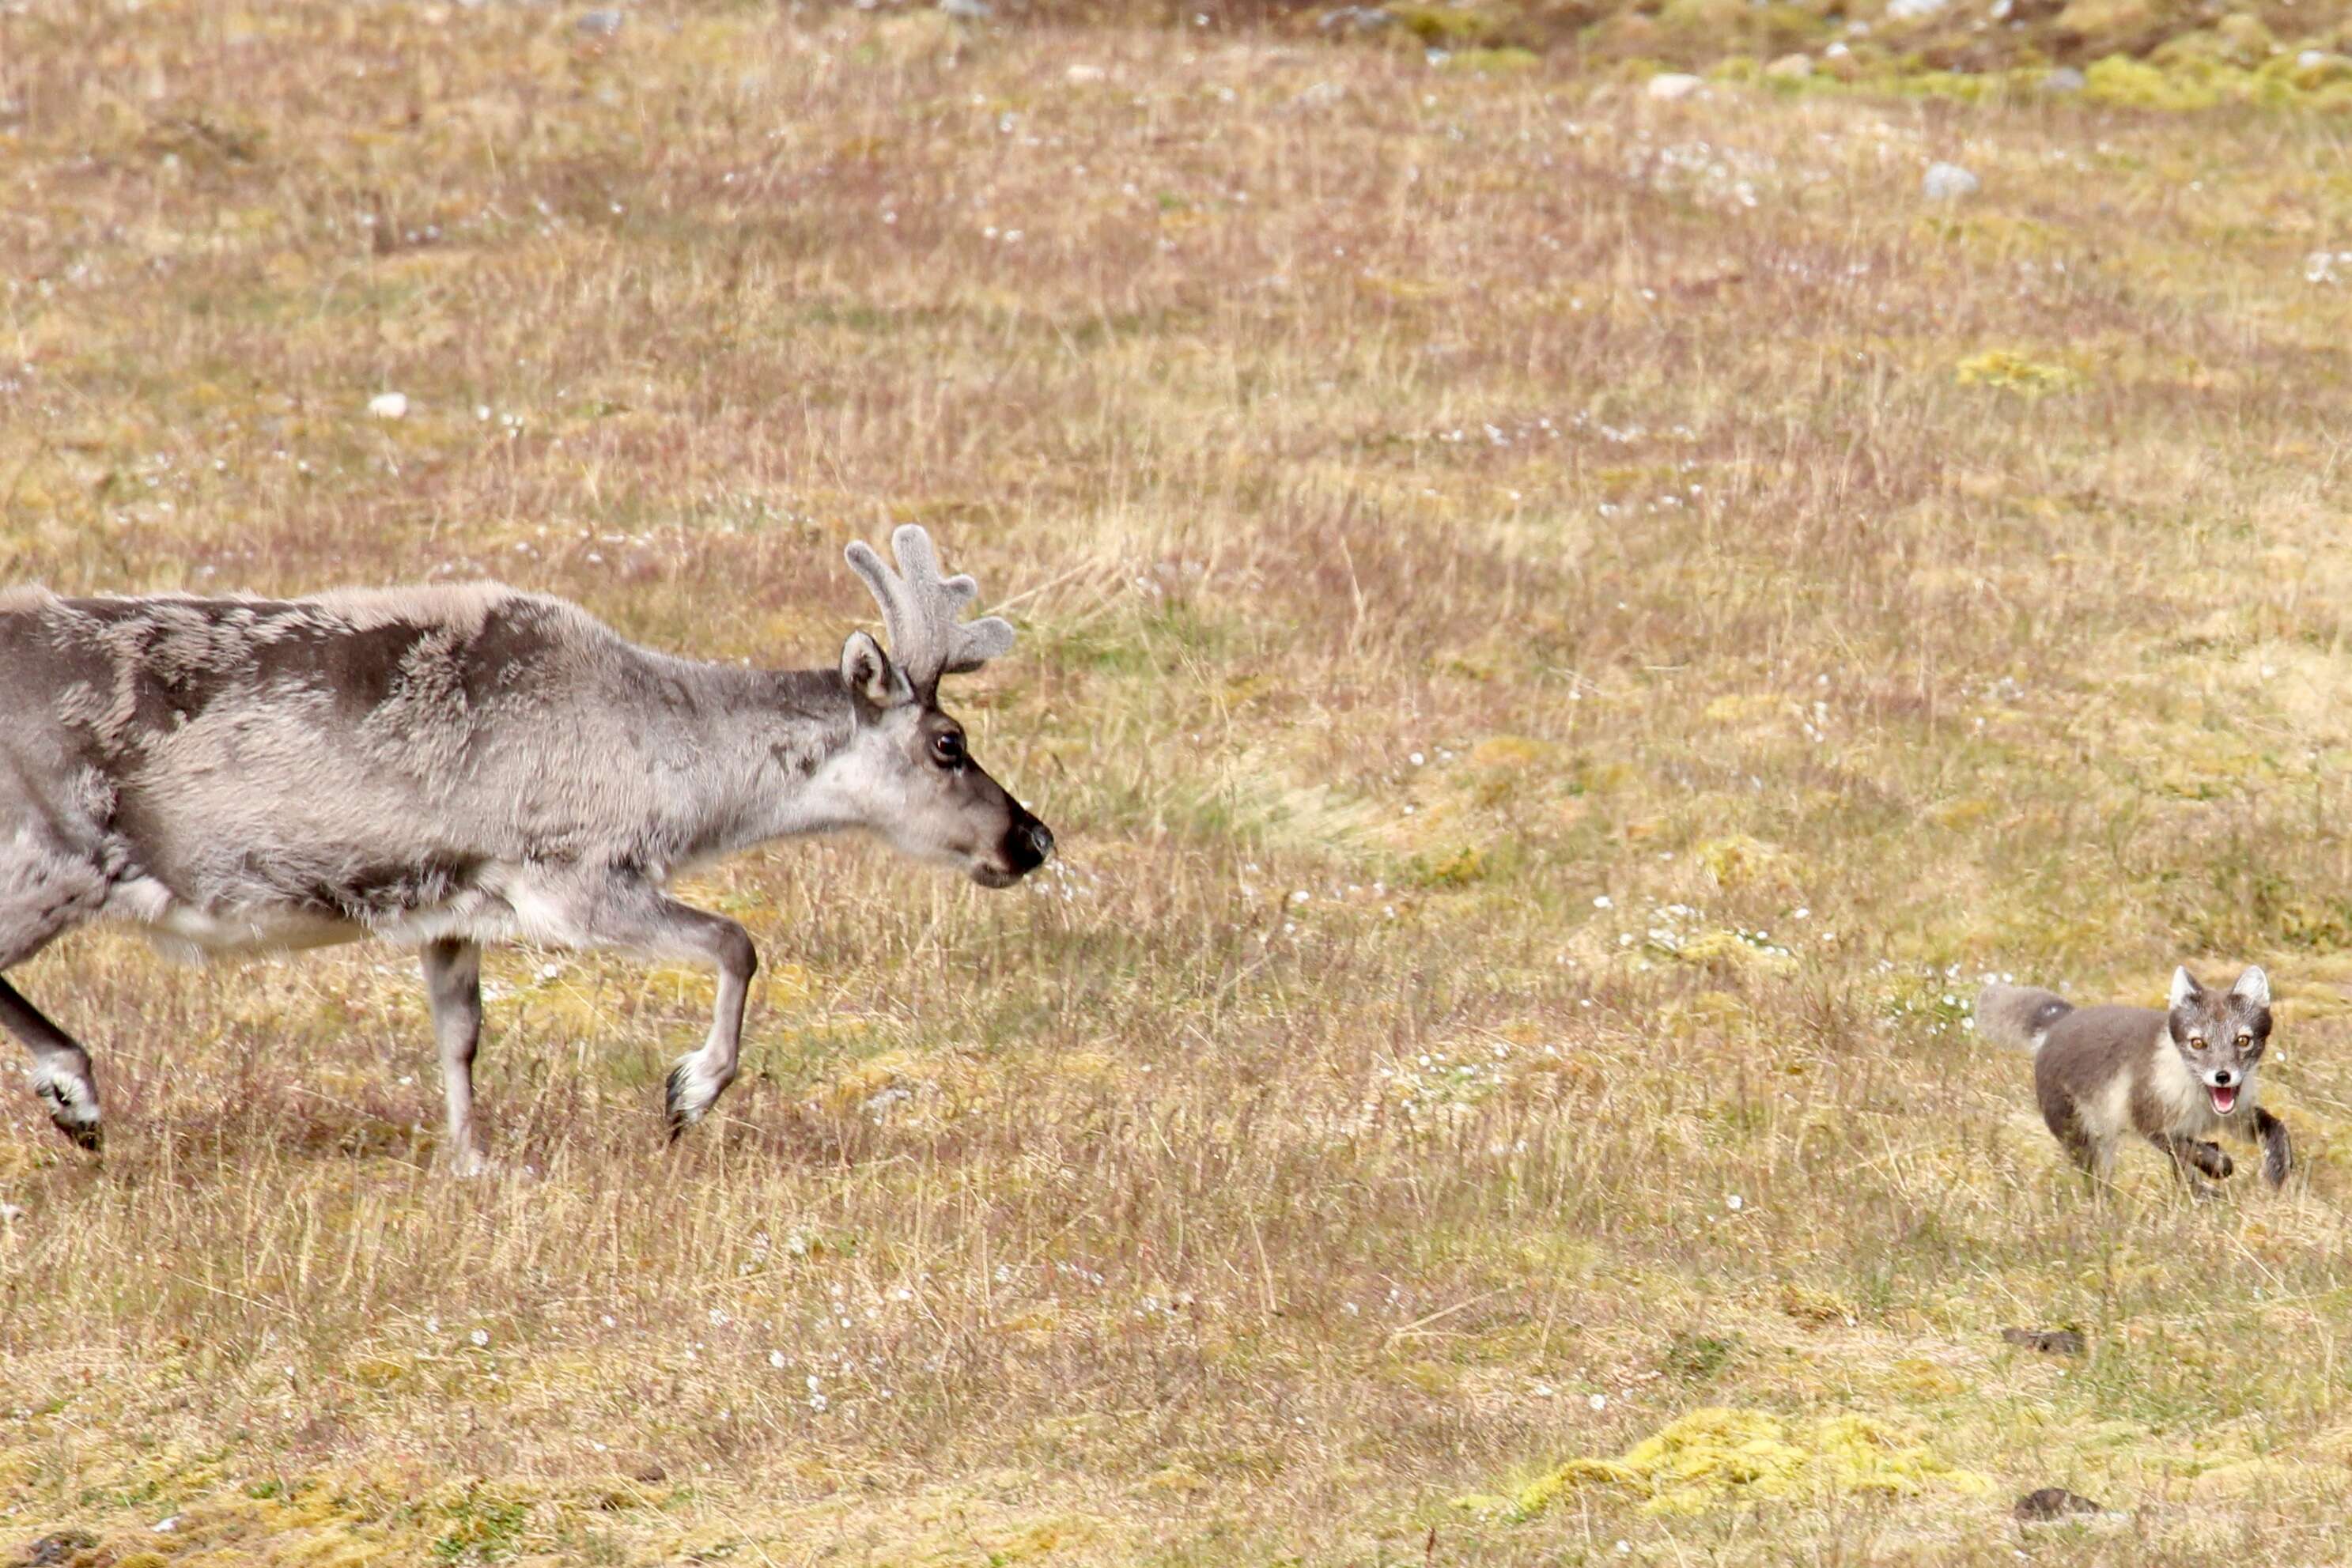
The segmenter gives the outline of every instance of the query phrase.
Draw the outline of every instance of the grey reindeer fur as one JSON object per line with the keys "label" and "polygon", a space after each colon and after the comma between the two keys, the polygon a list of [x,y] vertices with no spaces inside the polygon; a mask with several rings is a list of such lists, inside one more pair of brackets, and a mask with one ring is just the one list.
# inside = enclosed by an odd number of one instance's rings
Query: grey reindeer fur
{"label": "grey reindeer fur", "polygon": [[[936,706],[937,680],[1009,647],[1009,624],[954,619],[976,591],[968,577],[940,580],[928,535],[906,527],[893,539],[903,570],[891,574],[862,542],[849,552],[893,631],[896,663],[863,631],[848,636],[838,668],[768,673],[679,658],[631,644],[567,601],[488,585],[337,591],[305,599],[62,598],[35,588],[0,592],[0,977],[80,925],[125,921],[184,954],[298,948],[371,936],[419,948],[446,1087],[448,1150],[462,1169],[480,1166],[470,1071],[480,1032],[479,951],[491,941],[607,948],[712,964],[719,980],[709,1037],[671,1073],[667,1099],[672,1134],[704,1114],[734,1076],[754,946],[737,923],[679,903],[665,888],[680,870],[777,837],[862,828],[992,886],[1009,885],[1051,853],[1051,833],[963,754],[961,728]],[[97,1148],[100,1106],[87,1051],[1,977],[0,1021],[30,1052],[34,1085],[61,1131]]]}
{"label": "grey reindeer fur", "polygon": [[1978,1032],[1992,1043],[2033,1053],[2037,1102],[2046,1125],[2083,1170],[2103,1179],[2111,1172],[2117,1144],[2135,1132],[2167,1156],[2193,1192],[2205,1192],[2191,1172],[2220,1179],[2232,1175],[2235,1162],[2210,1137],[2223,1131],[2259,1144],[2263,1151],[2263,1176],[2274,1187],[2283,1184],[2291,1167],[2291,1151],[2284,1124],[2257,1103],[2256,1069],[2272,1030],[2269,983],[2263,969],[2249,967],[2226,993],[2207,988],[2183,967],[2175,972],[2167,1009],[2098,1005],[2081,1009],[2046,989],[2000,984],[1985,985],[1975,1006]]}

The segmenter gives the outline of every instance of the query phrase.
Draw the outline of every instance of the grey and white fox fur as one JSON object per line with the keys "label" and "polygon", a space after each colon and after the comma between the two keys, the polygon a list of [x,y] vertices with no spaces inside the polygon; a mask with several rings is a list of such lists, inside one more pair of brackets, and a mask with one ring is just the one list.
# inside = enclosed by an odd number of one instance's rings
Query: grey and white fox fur
{"label": "grey and white fox fur", "polygon": [[[834,667],[773,673],[682,658],[632,644],[568,602],[489,584],[343,591],[305,599],[64,598],[34,588],[0,592],[0,976],[78,925],[120,920],[194,952],[297,948],[374,936],[419,949],[444,1071],[449,1155],[462,1169],[481,1166],[470,1073],[481,1025],[479,947],[494,940],[610,948],[711,964],[719,980],[709,1038],[669,1075],[667,1102],[672,1134],[703,1115],[735,1076],[743,1009],[757,955],[740,925],[672,898],[667,885],[681,870],[772,838],[859,828],[994,888],[1015,883],[1052,853],[1052,834],[967,756],[962,728],[937,705],[938,682],[1007,650],[1013,629],[1001,619],[961,620],[977,590],[970,577],[942,578],[925,530],[906,526],[894,536],[898,571],[860,541],[847,558],[881,605],[892,648],[853,632]],[[34,1086],[59,1129],[87,1148],[99,1146],[100,1102],[89,1054],[2,977],[0,1023],[29,1051]]]}
{"label": "grey and white fox fur", "polygon": [[2170,1158],[2182,1179],[2199,1187],[2190,1171],[2225,1179],[2235,1165],[2211,1136],[2223,1131],[2261,1145],[2263,1178],[2274,1188],[2284,1181],[2292,1162],[2284,1125],[2257,1103],[2256,1070],[2273,1030],[2270,985],[2262,968],[2249,967],[2225,993],[2206,988],[2184,967],[2175,969],[2167,1009],[2109,1006],[2079,1008],[2049,990],[2000,984],[1984,986],[1976,1004],[1977,1032],[1992,1042],[2034,1054],[2037,1098],[2044,1123],[2079,1166],[2102,1178],[2110,1173],[2116,1145],[2126,1133],[2137,1133]]}

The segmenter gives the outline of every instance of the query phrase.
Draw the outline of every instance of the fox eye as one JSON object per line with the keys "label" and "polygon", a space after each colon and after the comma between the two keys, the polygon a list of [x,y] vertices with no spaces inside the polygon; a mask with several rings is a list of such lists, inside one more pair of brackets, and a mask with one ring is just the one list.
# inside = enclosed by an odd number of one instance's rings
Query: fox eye
{"label": "fox eye", "polygon": [[943,731],[933,737],[931,748],[935,759],[941,768],[953,768],[962,763],[966,758],[964,740],[960,733],[953,731]]}
{"label": "fox eye", "polygon": [[2242,1049],[2252,1044],[2252,1037],[2250,1032],[2241,1031],[2237,1036],[2235,1041],[2236,1046]]}
{"label": "fox eye", "polygon": [[2189,1040],[2189,1047],[2194,1051],[2202,1051],[2208,1048],[2208,1040],[2202,1036],[2191,1035]]}

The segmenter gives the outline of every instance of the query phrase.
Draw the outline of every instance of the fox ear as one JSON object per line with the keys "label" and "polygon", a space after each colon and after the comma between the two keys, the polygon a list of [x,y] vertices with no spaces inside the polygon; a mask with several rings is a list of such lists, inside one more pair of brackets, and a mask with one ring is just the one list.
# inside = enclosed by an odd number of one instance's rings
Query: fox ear
{"label": "fox ear", "polygon": [[2249,966],[2233,985],[2230,993],[2231,998],[2250,1002],[2258,1007],[2267,1008],[2271,1002],[2271,991],[2266,974],[2259,966]]}
{"label": "fox ear", "polygon": [[2202,993],[2202,987],[2184,967],[2178,967],[2171,980],[2168,1006],[2173,1009],[2179,1009]]}

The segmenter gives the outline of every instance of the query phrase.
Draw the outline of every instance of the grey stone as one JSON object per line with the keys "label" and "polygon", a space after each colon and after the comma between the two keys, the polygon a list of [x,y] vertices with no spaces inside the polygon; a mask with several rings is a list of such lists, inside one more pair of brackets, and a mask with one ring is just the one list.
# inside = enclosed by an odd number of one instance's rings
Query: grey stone
{"label": "grey stone", "polygon": [[1958,164],[1939,162],[1928,167],[1922,183],[1922,193],[1929,201],[1951,201],[1972,194],[1980,188],[1980,181],[1972,172]]}

